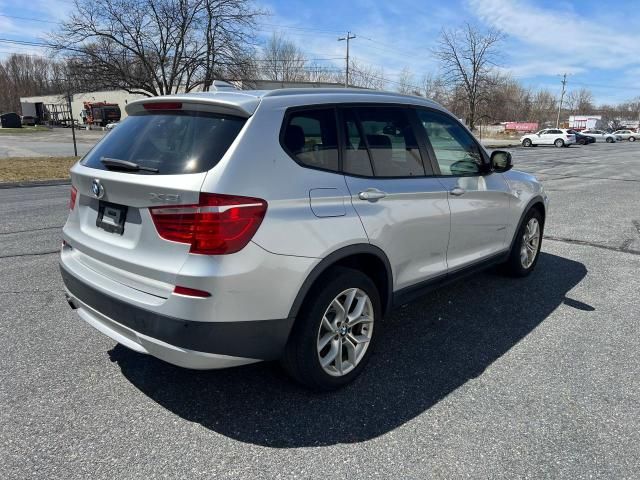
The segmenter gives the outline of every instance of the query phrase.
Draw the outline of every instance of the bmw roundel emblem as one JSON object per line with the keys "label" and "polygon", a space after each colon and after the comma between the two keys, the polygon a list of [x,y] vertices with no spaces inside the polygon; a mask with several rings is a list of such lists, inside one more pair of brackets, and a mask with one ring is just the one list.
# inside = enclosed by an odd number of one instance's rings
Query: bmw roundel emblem
{"label": "bmw roundel emblem", "polygon": [[98,179],[94,179],[92,182],[91,189],[94,196],[99,199],[103,197],[104,195],[104,188]]}

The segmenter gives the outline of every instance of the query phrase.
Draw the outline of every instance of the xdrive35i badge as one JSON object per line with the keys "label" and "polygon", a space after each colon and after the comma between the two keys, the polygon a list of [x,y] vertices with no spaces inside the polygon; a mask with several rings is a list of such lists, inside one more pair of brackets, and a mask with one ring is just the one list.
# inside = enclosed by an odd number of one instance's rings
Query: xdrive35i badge
{"label": "xdrive35i badge", "polygon": [[149,195],[151,201],[160,202],[177,202],[181,199],[179,194],[174,194],[156,193],[150,192]]}
{"label": "xdrive35i badge", "polygon": [[99,199],[103,197],[105,192],[104,188],[101,183],[99,179],[94,179],[91,186],[91,190],[94,196]]}

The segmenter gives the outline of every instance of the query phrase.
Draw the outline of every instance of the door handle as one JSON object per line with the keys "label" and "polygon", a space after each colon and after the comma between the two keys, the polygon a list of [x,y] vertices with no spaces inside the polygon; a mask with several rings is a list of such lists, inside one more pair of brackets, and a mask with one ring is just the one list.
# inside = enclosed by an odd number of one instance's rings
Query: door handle
{"label": "door handle", "polygon": [[360,192],[358,195],[360,199],[370,201],[375,201],[383,198],[387,196],[387,193],[374,188],[370,188]]}
{"label": "door handle", "polygon": [[460,187],[456,187],[449,191],[449,192],[451,195],[456,196],[460,196],[465,194],[466,192],[466,190]]}

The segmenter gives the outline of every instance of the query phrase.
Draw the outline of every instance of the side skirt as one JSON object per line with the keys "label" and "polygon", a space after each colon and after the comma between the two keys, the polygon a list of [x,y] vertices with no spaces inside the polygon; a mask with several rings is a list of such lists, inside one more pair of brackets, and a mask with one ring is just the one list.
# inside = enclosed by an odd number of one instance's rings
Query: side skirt
{"label": "side skirt", "polygon": [[393,306],[397,306],[407,304],[431,291],[470,275],[477,273],[490,267],[507,261],[511,250],[506,250],[480,261],[456,270],[404,288],[393,293]]}

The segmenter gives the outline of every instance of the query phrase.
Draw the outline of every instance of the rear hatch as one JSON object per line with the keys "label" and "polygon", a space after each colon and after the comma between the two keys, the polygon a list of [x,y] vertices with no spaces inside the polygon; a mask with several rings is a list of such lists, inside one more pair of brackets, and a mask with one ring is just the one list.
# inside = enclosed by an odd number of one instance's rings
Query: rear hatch
{"label": "rear hatch", "polygon": [[230,112],[227,105],[220,114],[216,106],[185,102],[160,102],[156,99],[127,107],[129,116],[100,142],[72,169],[72,198],[70,215],[64,230],[64,237],[69,246],[62,252],[81,264],[83,271],[90,271],[140,291],[162,298],[169,297],[176,276],[189,255],[190,245],[162,238],[159,234],[150,209],[169,206],[198,204],[201,186],[207,174],[223,157],[242,129],[248,114]]}

